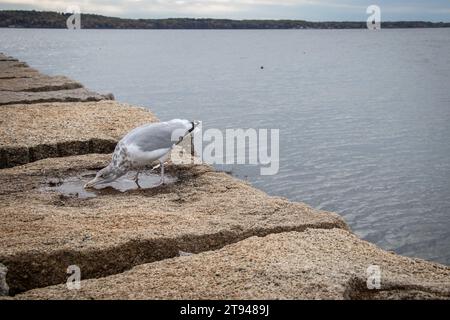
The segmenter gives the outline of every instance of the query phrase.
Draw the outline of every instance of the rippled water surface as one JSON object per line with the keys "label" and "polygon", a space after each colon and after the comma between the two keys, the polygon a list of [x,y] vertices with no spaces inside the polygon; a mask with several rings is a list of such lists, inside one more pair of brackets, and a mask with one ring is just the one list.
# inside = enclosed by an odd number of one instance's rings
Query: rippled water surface
{"label": "rippled water surface", "polygon": [[93,30],[14,30],[0,29],[0,50],[29,62],[33,66],[48,74],[63,74],[80,81],[90,88],[102,92],[113,92],[117,100],[147,106],[162,119],[179,118],[202,119],[206,128],[280,128],[280,173],[275,176],[260,176],[258,168],[247,166],[233,166],[233,173],[269,193],[308,203],[315,207],[340,213],[357,234],[385,248],[404,254],[450,264],[450,29],[383,30],[379,32],[359,30],[214,31],[152,30],[145,31]]}

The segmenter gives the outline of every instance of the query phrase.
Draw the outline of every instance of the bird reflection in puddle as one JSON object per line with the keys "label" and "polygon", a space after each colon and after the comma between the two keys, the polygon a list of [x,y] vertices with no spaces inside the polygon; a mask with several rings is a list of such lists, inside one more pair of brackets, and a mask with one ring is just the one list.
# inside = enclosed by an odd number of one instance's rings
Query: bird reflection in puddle
{"label": "bird reflection in puddle", "polygon": [[[133,178],[136,172],[131,172],[127,175],[120,178],[110,183],[103,184],[89,189],[85,189],[84,186],[88,180],[95,176],[95,172],[90,173],[86,173],[80,176],[70,177],[56,181],[52,180],[48,182],[47,186],[44,187],[45,191],[53,191],[68,197],[75,197],[83,199],[92,198],[96,197],[105,190],[114,190],[122,193],[139,189]],[[139,190],[153,189],[160,180],[160,176],[157,174],[141,172],[143,173],[139,177],[139,184],[142,188]],[[170,175],[166,175],[165,184],[174,184],[178,179]]]}

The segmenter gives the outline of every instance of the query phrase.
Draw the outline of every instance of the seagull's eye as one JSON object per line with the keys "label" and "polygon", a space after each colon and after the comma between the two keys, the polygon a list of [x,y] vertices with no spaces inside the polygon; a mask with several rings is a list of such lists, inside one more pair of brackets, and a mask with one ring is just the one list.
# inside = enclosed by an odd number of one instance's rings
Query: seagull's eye
{"label": "seagull's eye", "polygon": [[97,175],[98,178],[105,178],[106,174],[102,172],[99,172]]}

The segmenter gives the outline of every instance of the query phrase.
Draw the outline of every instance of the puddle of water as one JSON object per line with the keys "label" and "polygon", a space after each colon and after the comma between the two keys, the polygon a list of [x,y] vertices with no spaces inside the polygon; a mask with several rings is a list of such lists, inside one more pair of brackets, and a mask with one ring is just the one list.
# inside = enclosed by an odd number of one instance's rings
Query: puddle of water
{"label": "puddle of water", "polygon": [[[132,178],[135,176],[135,172],[131,172],[113,182],[105,184],[99,185],[93,188],[85,189],[84,186],[88,181],[95,177],[95,172],[88,172],[76,177],[70,177],[56,182],[52,180],[44,189],[47,191],[52,191],[70,197],[75,197],[84,199],[98,196],[102,189],[111,188],[120,192],[125,192],[138,189],[138,187]],[[142,172],[139,176],[139,184],[142,189],[150,189],[156,186],[160,180],[160,174],[155,174]],[[165,184],[172,184],[174,183],[179,179],[167,174],[165,176]]]}

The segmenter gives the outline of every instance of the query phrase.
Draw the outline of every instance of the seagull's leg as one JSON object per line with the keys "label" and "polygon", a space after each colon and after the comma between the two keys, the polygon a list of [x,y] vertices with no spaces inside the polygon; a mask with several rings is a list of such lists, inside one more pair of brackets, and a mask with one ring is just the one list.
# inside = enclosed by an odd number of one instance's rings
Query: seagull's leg
{"label": "seagull's leg", "polygon": [[[170,156],[170,152],[169,152],[166,154],[157,161],[159,161],[159,165],[161,168],[161,175],[159,183],[154,187],[156,187],[165,184],[165,179],[164,172],[165,167],[164,165],[166,161],[169,157]],[[153,168],[157,168],[157,165],[156,167]]]}
{"label": "seagull's leg", "polygon": [[163,185],[165,183],[164,178],[164,163],[163,161],[159,162],[161,163],[161,176],[159,185]]}
{"label": "seagull's leg", "polygon": [[143,188],[139,185],[138,181],[140,172],[140,170],[137,170],[136,174],[133,180],[134,180],[134,181],[139,189]]}
{"label": "seagull's leg", "polygon": [[165,183],[164,178],[164,163],[161,159],[160,161],[161,172],[160,181],[155,185],[153,186],[156,187],[163,185]]}

